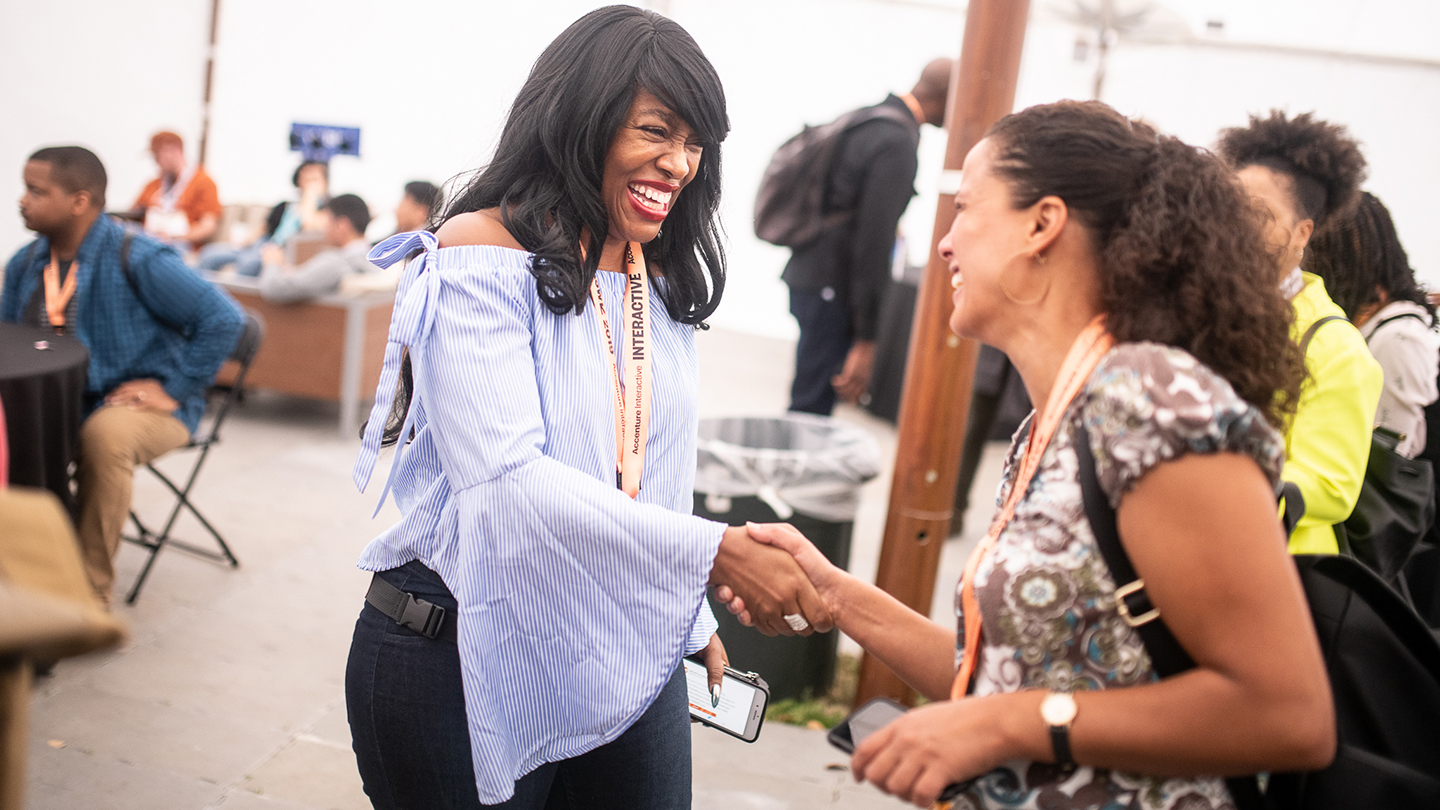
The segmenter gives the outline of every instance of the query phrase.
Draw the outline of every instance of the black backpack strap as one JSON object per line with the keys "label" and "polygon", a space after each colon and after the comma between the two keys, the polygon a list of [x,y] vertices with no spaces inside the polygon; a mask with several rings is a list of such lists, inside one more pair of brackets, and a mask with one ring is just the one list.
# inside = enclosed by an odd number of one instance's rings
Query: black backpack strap
{"label": "black backpack strap", "polygon": [[[120,250],[120,262],[122,273],[126,281],[138,299],[141,298],[130,269],[130,254],[134,234],[128,231],[123,235]],[[145,301],[141,300],[142,306]]]}
{"label": "black backpack strap", "polygon": [[[1088,430],[1081,421],[1074,437],[1084,509],[1101,553],[1116,583],[1116,605],[1122,619],[1139,634],[1151,659],[1154,670],[1163,678],[1195,668],[1195,663],[1173,635],[1145,593],[1143,580],[1138,577],[1118,535],[1115,512],[1100,486]],[[1226,777],[1226,785],[1238,810],[1265,810],[1267,803],[1254,776]],[[1303,499],[1296,488],[1295,493],[1303,515]]]}
{"label": "black backpack strap", "polygon": [[150,307],[143,297],[132,273],[130,259],[131,249],[135,234],[127,230],[123,235],[119,253],[120,263],[122,274],[127,284],[136,298],[149,314],[165,327],[177,332],[184,333],[183,326],[159,315]]}
{"label": "black backpack strap", "polygon": [[1307,329],[1298,345],[1303,355],[1308,351],[1308,347],[1314,336],[1321,326],[1331,321],[1346,320],[1342,316],[1334,315],[1323,317],[1317,320]]}
{"label": "black backpack strap", "polygon": [[[44,273],[44,264],[38,276],[36,287],[27,300],[23,302],[20,317],[22,323],[33,325],[40,321],[40,313],[43,309],[44,289],[43,277]],[[31,241],[24,253],[22,263],[17,269],[18,278],[28,273],[39,240],[38,238]]]}
{"label": "black backpack strap", "polygon": [[[1305,515],[1304,497],[1296,484],[1285,482],[1281,495],[1284,505],[1282,520],[1287,537],[1292,533],[1299,520]],[[1333,321],[1346,320],[1340,316],[1330,315],[1316,320],[1306,331],[1298,344],[1302,355],[1302,361],[1315,334],[1324,324]],[[1336,536],[1342,548],[1346,545]],[[1338,529],[1344,524],[1336,524]]]}
{"label": "black backpack strap", "polygon": [[[1428,329],[1433,328],[1433,324],[1417,313],[1411,312],[1407,312],[1389,317],[1377,323],[1374,329],[1371,333],[1372,338],[1381,328],[1390,323],[1407,318],[1412,318],[1420,322]],[[1369,339],[1366,340],[1368,345]]]}
{"label": "black backpack strap", "polygon": [[1116,607],[1123,621],[1141,636],[1156,672],[1162,677],[1169,677],[1194,668],[1195,663],[1171,633],[1146,593],[1143,580],[1137,575],[1118,535],[1115,511],[1111,507],[1099,483],[1088,431],[1082,423],[1076,428],[1075,449],[1079,462],[1079,475],[1085,511],[1100,551],[1116,583]]}
{"label": "black backpack strap", "polygon": [[1289,481],[1282,481],[1281,498],[1283,502],[1282,524],[1287,538],[1292,534],[1300,519],[1305,515],[1305,503],[1303,495],[1297,484]]}
{"label": "black backpack strap", "polygon": [[874,120],[888,120],[907,126],[909,122],[914,120],[913,113],[881,104],[877,106],[858,110],[855,118],[846,125],[847,130],[866,122]]}

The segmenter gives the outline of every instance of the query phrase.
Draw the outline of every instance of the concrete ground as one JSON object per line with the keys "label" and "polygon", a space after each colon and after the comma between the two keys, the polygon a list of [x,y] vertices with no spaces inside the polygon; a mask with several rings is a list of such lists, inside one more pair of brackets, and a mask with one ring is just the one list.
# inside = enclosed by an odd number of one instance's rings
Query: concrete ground
{"label": "concrete ground", "polygon": [[[337,436],[335,406],[259,392],[234,413],[198,482],[193,499],[228,539],[243,564],[234,570],[175,551],[162,555],[137,605],[115,608],[132,630],[123,648],[62,662],[36,686],[32,708],[28,803],[31,810],[209,810],[362,810],[370,806],[360,787],[345,717],[343,676],[350,635],[370,576],[353,567],[361,547],[398,516],[392,505],[370,519],[381,483],[360,495],[349,478],[359,440]],[[849,778],[845,756],[825,743],[824,732],[770,723],[752,746],[699,726],[694,727],[695,807],[705,810],[783,810],[791,808],[900,808],[903,804]],[[700,333],[702,417],[781,414],[787,402],[793,344],[718,330]],[[865,487],[857,520],[851,569],[873,579],[884,522],[895,436],[892,426],[856,409],[843,407],[836,415],[873,431],[881,445],[886,471]],[[965,535],[946,543],[933,616],[952,625],[951,596],[966,555],[988,517],[1001,448],[989,447]],[[167,504],[160,485],[141,472],[134,501],[142,515],[154,515]],[[119,589],[130,587],[144,558],[140,548],[126,544],[117,561]],[[166,470],[186,470],[188,460],[176,456],[160,464]],[[181,536],[199,540],[198,526],[182,521]]]}

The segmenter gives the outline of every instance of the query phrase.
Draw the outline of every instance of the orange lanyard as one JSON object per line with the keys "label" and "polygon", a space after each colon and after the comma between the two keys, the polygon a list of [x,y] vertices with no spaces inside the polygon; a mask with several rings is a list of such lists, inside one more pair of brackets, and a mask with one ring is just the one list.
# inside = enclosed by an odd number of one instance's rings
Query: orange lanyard
{"label": "orange lanyard", "polygon": [[45,292],[45,306],[50,325],[58,330],[65,329],[65,309],[76,291],[79,272],[78,258],[73,262],[62,286],[59,277],[58,258],[52,249],[50,264],[45,268],[43,276]]}
{"label": "orange lanyard", "polygon": [[974,672],[982,628],[981,615],[975,591],[974,579],[980,564],[1014,514],[1039,466],[1041,457],[1070,403],[1082,388],[1101,359],[1115,344],[1104,325],[1104,315],[1095,317],[1077,337],[1068,352],[1043,410],[1037,415],[1019,471],[1001,511],[986,536],[970,556],[963,573],[960,592],[965,633],[965,652],[951,691],[951,699],[958,700],[966,695]]}
{"label": "orange lanyard", "polygon": [[625,355],[623,385],[609,318],[597,278],[592,280],[591,293],[607,351],[612,377],[615,410],[617,485],[632,499],[638,495],[644,464],[650,411],[651,361],[649,336],[650,316],[648,282],[643,253],[636,243],[628,243],[625,250],[626,288],[623,323],[628,334],[628,350]]}

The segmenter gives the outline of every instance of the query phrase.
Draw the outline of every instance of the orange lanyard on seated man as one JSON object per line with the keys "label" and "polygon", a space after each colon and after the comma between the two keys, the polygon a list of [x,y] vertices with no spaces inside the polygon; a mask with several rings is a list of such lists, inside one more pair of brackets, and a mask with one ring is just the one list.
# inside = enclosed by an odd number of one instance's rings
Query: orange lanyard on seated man
{"label": "orange lanyard on seated man", "polygon": [[58,257],[52,249],[50,262],[45,269],[43,275],[46,314],[50,325],[59,333],[63,333],[66,327],[65,314],[68,305],[76,291],[79,272],[78,258],[72,262],[63,284],[60,282]]}

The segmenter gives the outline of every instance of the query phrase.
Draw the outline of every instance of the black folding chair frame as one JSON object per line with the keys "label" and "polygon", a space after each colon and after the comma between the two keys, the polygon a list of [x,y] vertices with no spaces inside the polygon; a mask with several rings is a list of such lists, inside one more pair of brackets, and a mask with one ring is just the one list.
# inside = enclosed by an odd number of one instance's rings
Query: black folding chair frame
{"label": "black folding chair frame", "polygon": [[[136,581],[126,599],[127,604],[135,604],[162,548],[172,548],[235,567],[239,566],[239,561],[217,529],[209,522],[190,500],[190,494],[200,471],[212,447],[219,442],[221,429],[230,410],[243,395],[244,383],[254,357],[263,341],[264,323],[256,314],[247,311],[245,328],[229,358],[239,363],[239,371],[215,415],[208,432],[203,438],[194,438],[186,445],[172,452],[200,451],[182,487],[151,464],[144,465],[176,497],[176,501],[159,532],[144,523],[132,509],[128,516],[139,534],[124,535],[123,539],[149,549],[149,555]],[[171,533],[182,511],[188,511],[213,538],[220,550],[215,551],[172,537]]]}

